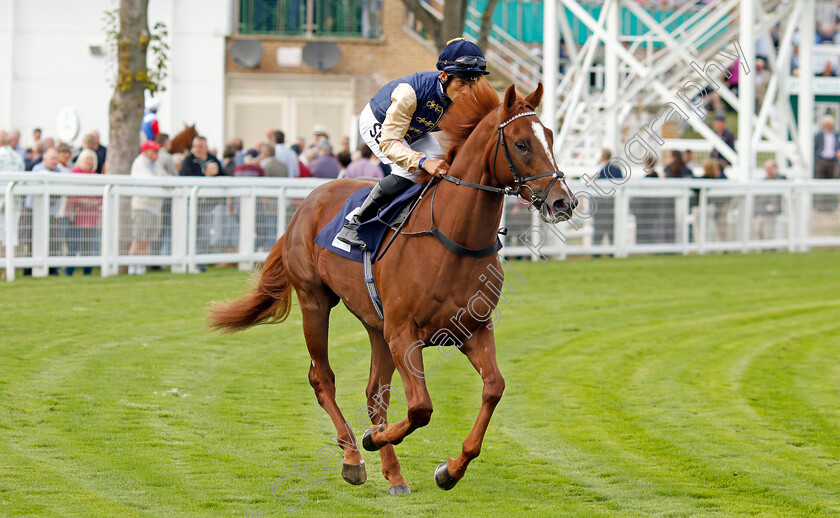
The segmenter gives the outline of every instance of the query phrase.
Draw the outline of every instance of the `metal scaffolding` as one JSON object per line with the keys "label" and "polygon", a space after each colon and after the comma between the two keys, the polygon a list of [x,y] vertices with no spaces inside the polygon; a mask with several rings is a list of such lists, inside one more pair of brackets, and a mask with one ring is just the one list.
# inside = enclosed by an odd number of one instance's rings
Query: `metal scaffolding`
{"label": "metal scaffolding", "polygon": [[[798,103],[799,122],[794,118],[788,87],[789,69],[795,33],[798,29],[801,70],[812,70],[815,27],[815,0],[723,0],[706,4],[698,0],[689,1],[659,21],[634,0],[606,0],[599,3],[598,20],[591,14],[593,3],[576,0],[558,0],[545,0],[543,84],[556,86],[547,90],[543,107],[543,122],[556,131],[555,150],[558,161],[572,169],[597,165],[601,149],[610,149],[615,156],[623,156],[631,134],[639,133],[662,148],[662,126],[676,118],[699,134],[709,147],[717,149],[731,164],[729,177],[746,180],[754,175],[757,151],[772,151],[781,166],[805,172],[804,176],[812,177],[814,103],[812,74],[801,74]],[[736,148],[731,150],[709,126],[702,101],[714,92],[737,112],[738,122]],[[756,106],[755,76],[756,43],[761,37],[770,41],[770,30],[778,27],[779,48],[767,44],[767,89],[761,106]],[[737,59],[739,70],[739,86],[737,96],[720,79]],[[558,70],[559,27],[571,62],[561,77]],[[582,45],[577,45],[568,18],[569,13],[591,34]],[[634,37],[625,26],[631,17],[644,27]],[[603,82],[591,85],[593,70],[603,69]]]}

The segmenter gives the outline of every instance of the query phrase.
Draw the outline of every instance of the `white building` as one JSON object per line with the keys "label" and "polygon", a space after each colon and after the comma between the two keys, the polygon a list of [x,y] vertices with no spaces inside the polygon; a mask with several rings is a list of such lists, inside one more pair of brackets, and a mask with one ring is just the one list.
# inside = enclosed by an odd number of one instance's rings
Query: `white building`
{"label": "white building", "polygon": [[[109,123],[108,108],[112,92],[108,76],[108,59],[104,12],[119,5],[115,0],[88,0],[72,2],[65,0],[0,0],[0,128],[21,131],[23,145],[29,144],[33,128],[41,127],[44,136],[57,136],[57,115],[62,108],[73,107],[77,111],[80,123],[79,135],[74,142],[78,144],[85,133],[96,129],[100,132],[103,142],[107,144]],[[169,30],[169,75],[166,81],[167,90],[158,96],[162,104],[159,113],[160,129],[174,135],[183,129],[183,123],[196,123],[198,130],[209,139],[211,145],[221,147],[224,141],[225,83],[225,42],[233,27],[235,1],[231,0],[151,0],[149,7],[149,26],[162,21]]]}

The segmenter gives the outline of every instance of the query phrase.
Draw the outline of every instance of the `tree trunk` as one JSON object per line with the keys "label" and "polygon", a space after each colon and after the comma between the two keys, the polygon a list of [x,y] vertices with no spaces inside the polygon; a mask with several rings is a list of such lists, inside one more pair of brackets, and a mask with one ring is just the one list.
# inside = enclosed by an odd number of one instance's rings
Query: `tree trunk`
{"label": "tree trunk", "polygon": [[[444,0],[443,5],[443,19],[439,21],[426,10],[419,0],[403,0],[404,5],[411,11],[427,31],[427,37],[433,41],[440,52],[449,40],[463,36],[467,20],[469,0]],[[489,0],[482,17],[481,28],[478,43],[481,48],[486,51],[487,42],[492,26],[492,16],[499,0]]]}
{"label": "tree trunk", "polygon": [[[144,93],[148,83],[148,74],[146,64],[146,53],[150,38],[147,19],[148,0],[120,0],[119,17],[119,31],[117,37],[117,77],[115,89],[110,104],[109,124],[109,147],[106,158],[106,173],[128,175],[133,161],[139,153],[141,124],[144,111]],[[128,253],[131,240],[131,213],[129,197],[120,197],[119,216],[119,252],[122,256]],[[125,272],[125,267],[120,267],[121,272]]]}
{"label": "tree trunk", "polygon": [[480,30],[478,38],[478,45],[486,54],[488,51],[488,42],[493,26],[493,15],[499,0],[488,0],[488,2],[483,13],[482,13]]}
{"label": "tree trunk", "polygon": [[442,50],[448,41],[454,38],[461,37],[464,31],[467,11],[467,0],[448,0],[444,2],[444,15],[440,32],[436,43],[438,50]]}
{"label": "tree trunk", "polygon": [[144,108],[144,92],[147,86],[148,76],[146,65],[147,48],[150,40],[147,18],[148,0],[120,0],[119,17],[119,31],[117,45],[117,65],[118,75],[114,92],[110,104],[110,115],[109,146],[106,162],[106,173],[111,174],[129,174],[131,164],[139,152],[139,137]]}

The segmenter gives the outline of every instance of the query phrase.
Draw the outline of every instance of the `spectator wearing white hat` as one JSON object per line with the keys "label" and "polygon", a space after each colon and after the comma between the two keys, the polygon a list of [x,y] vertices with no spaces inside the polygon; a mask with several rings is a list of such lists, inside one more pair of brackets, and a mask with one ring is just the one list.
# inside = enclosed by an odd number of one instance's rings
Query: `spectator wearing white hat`
{"label": "spectator wearing white hat", "polygon": [[321,125],[315,125],[313,128],[313,142],[310,148],[317,148],[318,143],[322,140],[330,140],[325,127]]}

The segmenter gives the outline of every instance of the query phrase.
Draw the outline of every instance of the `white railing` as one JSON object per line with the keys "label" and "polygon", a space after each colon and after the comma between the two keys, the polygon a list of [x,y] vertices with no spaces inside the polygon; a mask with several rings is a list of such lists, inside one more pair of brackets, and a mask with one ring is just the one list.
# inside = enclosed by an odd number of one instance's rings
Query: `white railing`
{"label": "white railing", "polygon": [[[507,247],[503,249],[506,256],[529,256],[533,259],[555,258],[562,259],[569,255],[613,255],[620,258],[635,254],[668,253],[687,254],[723,251],[744,252],[766,250],[806,251],[816,247],[840,247],[840,180],[736,182],[716,180],[662,179],[639,179],[617,186],[604,179],[597,182],[600,191],[579,182],[569,182],[582,203],[573,222],[547,226],[533,213],[509,232]],[[512,214],[508,209],[505,213],[507,227],[514,227],[510,221]],[[512,235],[518,242],[509,242]]]}
{"label": "white railing", "polygon": [[[99,267],[103,276],[115,275],[127,265],[163,265],[181,273],[198,271],[206,264],[234,263],[246,271],[265,259],[273,243],[283,233],[298,205],[313,189],[328,180],[263,178],[187,178],[136,179],[129,176],[27,173],[0,173],[0,269],[5,269],[7,280],[15,280],[15,268],[31,269],[33,276],[46,276],[52,270],[63,267]],[[802,251],[815,247],[840,247],[840,180],[733,182],[711,180],[633,179],[621,186],[600,179],[597,190],[579,181],[570,181],[570,188],[580,195],[581,205],[573,221],[550,226],[540,220],[537,213],[515,199],[507,199],[501,226],[508,228],[503,256],[537,259],[596,254],[623,257],[633,254],[672,253],[746,252],[772,249]],[[135,196],[159,201],[159,220],[131,219],[130,201]],[[129,252],[133,236],[149,240],[149,250]]]}
{"label": "white railing", "polygon": [[[196,272],[205,264],[238,263],[241,269],[251,269],[256,263],[264,260],[271,246],[283,232],[297,205],[316,187],[327,180],[316,179],[260,178],[134,178],[130,176],[33,173],[0,173],[0,206],[3,210],[0,225],[0,267],[5,268],[7,280],[14,280],[15,268],[31,268],[33,276],[46,276],[51,269],[62,267],[100,267],[103,276],[115,275],[126,265],[156,265],[171,266],[173,272]],[[134,196],[160,200],[159,220],[152,222],[132,221],[131,200]],[[155,232],[148,253],[134,256],[129,253],[133,232]],[[79,200],[86,200],[92,207],[74,212],[73,205],[80,205]]]}

